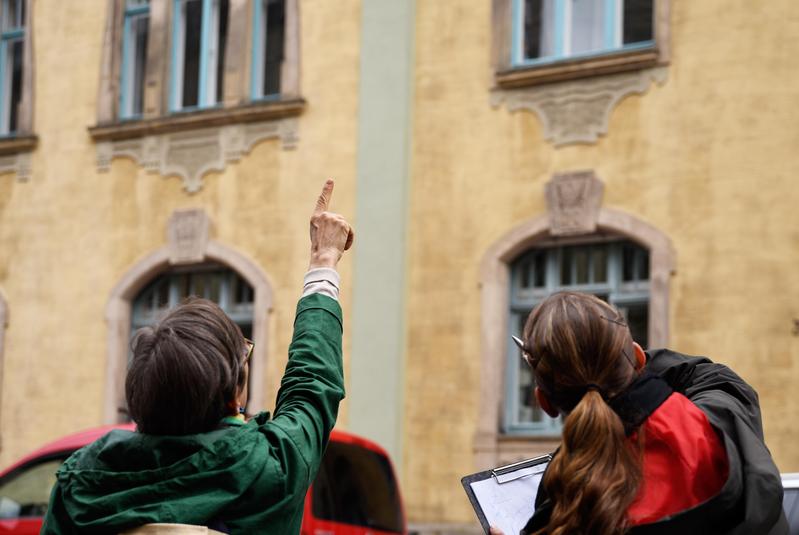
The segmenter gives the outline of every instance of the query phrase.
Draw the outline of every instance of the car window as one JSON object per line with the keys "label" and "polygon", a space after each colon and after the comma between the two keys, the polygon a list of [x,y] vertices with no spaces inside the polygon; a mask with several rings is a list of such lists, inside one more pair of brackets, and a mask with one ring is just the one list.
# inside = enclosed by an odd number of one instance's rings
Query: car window
{"label": "car window", "polygon": [[334,442],[329,445],[313,487],[312,496],[312,510],[314,517],[324,520],[362,526],[377,530],[401,533],[403,529],[402,513],[396,481],[388,459],[380,454],[359,446]]}
{"label": "car window", "polygon": [[0,519],[6,519],[44,516],[46,512],[51,490],[56,480],[55,472],[65,459],[59,457],[31,463],[9,474],[0,481]]}
{"label": "car window", "polygon": [[788,523],[790,527],[790,533],[799,533],[799,488],[785,488],[784,491],[783,506]]}

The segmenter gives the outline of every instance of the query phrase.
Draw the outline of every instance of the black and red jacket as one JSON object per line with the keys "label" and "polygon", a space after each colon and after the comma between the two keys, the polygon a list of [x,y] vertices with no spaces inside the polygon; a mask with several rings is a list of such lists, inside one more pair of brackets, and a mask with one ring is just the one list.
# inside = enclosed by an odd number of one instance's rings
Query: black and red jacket
{"label": "black and red jacket", "polygon": [[[730,369],[703,357],[691,357],[668,350],[647,351],[647,364],[644,372],[625,392],[608,402],[621,418],[631,438],[643,431],[643,480],[638,494],[628,510],[629,535],[652,535],[668,534],[781,535],[789,533],[782,507],[783,490],[779,473],[764,442],[758,397],[755,391]],[[536,499],[536,512],[522,531],[525,535],[546,527],[552,506],[542,485]]]}

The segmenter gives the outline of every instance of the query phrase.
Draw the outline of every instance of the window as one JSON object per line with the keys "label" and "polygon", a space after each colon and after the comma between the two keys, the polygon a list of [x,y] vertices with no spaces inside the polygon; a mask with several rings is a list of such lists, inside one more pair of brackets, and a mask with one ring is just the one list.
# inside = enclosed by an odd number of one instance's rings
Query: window
{"label": "window", "polygon": [[513,65],[520,66],[634,49],[654,47],[654,29],[653,0],[513,0]]}
{"label": "window", "polygon": [[172,78],[171,111],[177,111],[213,107],[222,101],[224,83],[223,79],[225,54],[228,29],[228,0],[174,0],[173,40],[172,47]]}
{"label": "window", "polygon": [[[225,126],[243,123],[264,125],[270,121],[286,119],[301,114],[305,104],[299,93],[299,0],[109,0],[110,7],[105,23],[96,124],[88,129],[95,142],[112,142],[112,159],[116,149],[131,151],[129,142],[167,144],[175,132],[186,132],[208,139],[208,129],[214,128],[220,140]],[[106,169],[108,146],[97,146],[102,171]],[[196,165],[197,170],[209,168],[213,150],[208,150],[207,159]],[[28,99],[23,98],[22,111],[29,110]]]}
{"label": "window", "polygon": [[121,74],[120,85],[120,102],[119,106],[121,119],[141,118],[143,110],[143,100],[148,37],[149,33],[149,13],[150,9],[149,0],[127,0],[124,13]]}
{"label": "window", "polygon": [[[571,290],[594,294],[617,307],[625,317],[634,340],[646,348],[648,344],[649,276],[649,251],[630,241],[607,241],[587,244],[538,247],[519,257],[511,267],[510,325],[514,335],[519,336],[529,313],[536,304],[555,291]],[[508,344],[505,414],[505,431],[510,434],[519,433],[550,435],[559,433],[561,422],[546,415],[536,402],[533,393],[535,385],[531,370],[513,344]]]}
{"label": "window", "polygon": [[285,26],[286,9],[285,0],[254,0],[253,30],[253,41],[251,95],[252,100],[278,97],[281,92],[281,72],[284,56]]}
{"label": "window", "polygon": [[34,518],[44,516],[47,510],[51,491],[56,481],[56,471],[68,455],[64,454],[36,460],[8,474],[0,483],[0,520],[9,520],[23,518]]}
{"label": "window", "polygon": [[16,133],[19,127],[19,110],[22,97],[25,36],[26,6],[24,0],[2,0],[0,11],[0,135],[8,135]]}
{"label": "window", "polygon": [[[241,329],[244,337],[253,339],[254,290],[241,276],[231,270],[218,265],[208,265],[187,270],[177,269],[158,277],[142,290],[133,301],[132,310],[131,335],[139,328],[155,323],[171,308],[177,305],[190,296],[201,297],[215,302]],[[251,360],[249,378],[253,377],[253,364]]]}

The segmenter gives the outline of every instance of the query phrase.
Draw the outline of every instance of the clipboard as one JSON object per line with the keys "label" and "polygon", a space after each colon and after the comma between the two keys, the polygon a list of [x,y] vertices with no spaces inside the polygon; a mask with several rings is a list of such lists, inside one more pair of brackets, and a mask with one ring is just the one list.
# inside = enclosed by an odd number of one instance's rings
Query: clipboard
{"label": "clipboard", "polygon": [[541,456],[521,461],[489,470],[465,476],[460,480],[485,533],[489,534],[489,526],[499,527],[506,535],[515,535],[521,530],[533,514],[535,509],[535,501],[539,484],[552,457],[551,453]]}

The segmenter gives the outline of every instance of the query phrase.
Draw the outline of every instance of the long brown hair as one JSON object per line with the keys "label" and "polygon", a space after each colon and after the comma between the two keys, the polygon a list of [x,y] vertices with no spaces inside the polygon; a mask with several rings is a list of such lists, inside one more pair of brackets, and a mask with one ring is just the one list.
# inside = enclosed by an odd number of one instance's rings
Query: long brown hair
{"label": "long brown hair", "polygon": [[618,535],[627,530],[627,509],[635,497],[641,480],[640,448],[627,439],[622,421],[605,400],[624,390],[637,375],[632,338],[622,316],[615,308],[591,295],[562,291],[551,296],[537,306],[529,316],[523,331],[528,361],[532,366],[538,386],[557,409],[567,415],[564,423],[561,447],[545,474],[543,485],[554,505],[548,526],[539,532],[554,535],[585,533],[600,535]]}

